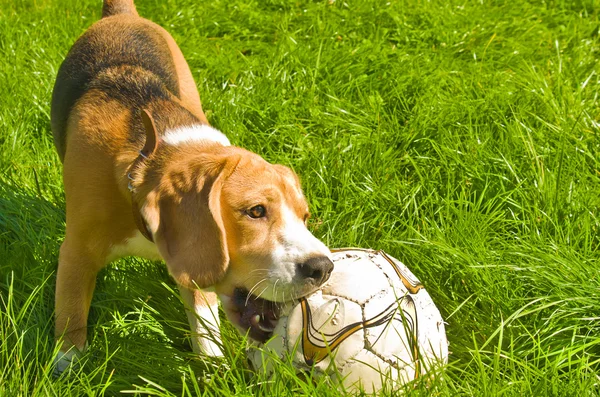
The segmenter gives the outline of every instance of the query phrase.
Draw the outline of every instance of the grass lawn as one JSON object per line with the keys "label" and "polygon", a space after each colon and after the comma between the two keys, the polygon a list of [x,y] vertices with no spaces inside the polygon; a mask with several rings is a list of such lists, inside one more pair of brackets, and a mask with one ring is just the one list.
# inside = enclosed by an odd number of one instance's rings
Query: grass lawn
{"label": "grass lawn", "polygon": [[[269,161],[290,165],[301,177],[313,214],[310,228],[331,247],[352,246],[382,248],[408,265],[427,287],[446,320],[451,356],[442,380],[409,388],[410,395],[539,396],[600,396],[600,69],[599,2],[593,1],[318,0],[314,1],[262,0],[137,0],[138,12],[167,28],[179,44],[192,69],[209,121],[228,135],[232,142],[261,154]],[[89,328],[90,346],[79,372],[52,379],[54,286],[58,251],[65,231],[64,201],[60,162],[53,148],[49,120],[51,90],[60,63],[75,39],[100,16],[100,0],[0,0],[0,396],[73,396],[130,393],[166,396],[209,395],[222,396],[339,395],[325,380],[313,383],[295,376],[290,366],[281,364],[273,377],[254,375],[247,369],[243,339],[224,323],[226,358],[219,363],[193,356],[185,312],[164,265],[132,258],[115,262],[100,274],[91,310]]]}

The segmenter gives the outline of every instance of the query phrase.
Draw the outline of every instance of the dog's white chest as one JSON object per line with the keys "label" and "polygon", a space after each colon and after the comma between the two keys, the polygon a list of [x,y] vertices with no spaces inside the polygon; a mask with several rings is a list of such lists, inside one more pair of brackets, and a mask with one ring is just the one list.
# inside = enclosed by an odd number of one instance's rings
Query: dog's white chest
{"label": "dog's white chest", "polygon": [[117,259],[128,256],[136,256],[151,260],[163,260],[155,244],[146,239],[138,230],[133,237],[126,239],[124,243],[115,245],[112,246],[106,261],[110,262]]}

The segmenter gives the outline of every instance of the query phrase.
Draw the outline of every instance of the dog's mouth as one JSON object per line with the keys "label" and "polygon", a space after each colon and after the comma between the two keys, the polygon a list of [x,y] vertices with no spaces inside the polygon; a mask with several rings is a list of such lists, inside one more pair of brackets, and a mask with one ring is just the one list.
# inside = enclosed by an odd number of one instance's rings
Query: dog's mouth
{"label": "dog's mouth", "polygon": [[225,300],[222,298],[224,308],[229,319],[244,333],[248,333],[249,337],[256,341],[263,343],[272,337],[285,304],[275,302],[260,298],[250,294],[247,290],[240,288],[235,288],[233,295]]}

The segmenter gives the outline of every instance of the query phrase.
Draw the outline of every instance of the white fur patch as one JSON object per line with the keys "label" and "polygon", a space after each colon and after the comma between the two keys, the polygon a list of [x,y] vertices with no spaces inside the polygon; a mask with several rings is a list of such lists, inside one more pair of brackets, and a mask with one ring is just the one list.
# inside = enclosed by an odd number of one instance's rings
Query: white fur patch
{"label": "white fur patch", "polygon": [[272,254],[272,263],[277,264],[269,270],[269,282],[272,286],[274,291],[267,290],[264,296],[268,299],[281,300],[282,296],[269,296],[275,293],[276,281],[278,281],[277,289],[280,294],[290,293],[290,289],[296,275],[297,264],[303,262],[312,257],[322,255],[331,258],[331,253],[328,248],[307,229],[305,224],[285,205],[282,206],[282,216],[284,220],[283,228],[279,242],[275,247]]}
{"label": "white fur patch", "polygon": [[79,351],[74,348],[72,348],[66,352],[59,351],[56,356],[54,360],[55,367],[54,370],[54,374],[57,376],[67,370],[70,366],[75,364],[78,360],[81,353],[77,352]]}
{"label": "white fur patch", "polygon": [[189,142],[210,141],[219,143],[224,146],[231,146],[230,142],[226,136],[220,131],[208,125],[201,124],[203,125],[198,125],[182,127],[172,130],[168,130],[162,138],[162,142],[172,145],[177,145],[183,143]]}
{"label": "white fur patch", "polygon": [[107,263],[120,258],[128,256],[136,256],[152,260],[162,260],[162,259],[155,244],[151,242],[143,236],[139,230],[136,231],[133,237],[126,239],[125,243],[112,246],[107,259]]}
{"label": "white fur patch", "polygon": [[212,306],[208,306],[194,303],[194,297],[193,292],[183,287],[179,287],[180,293],[186,309],[186,313],[192,334],[192,346],[195,353],[200,354],[204,354],[215,357],[224,356],[219,346],[220,338],[220,321],[218,313],[218,303]]}
{"label": "white fur patch", "polygon": [[192,327],[192,336],[197,344],[200,351],[210,356],[216,357],[224,355],[216,341],[220,339],[220,332],[219,328],[220,322],[218,315],[218,304],[211,307],[197,305],[195,308],[195,314],[203,320],[196,319],[196,324],[195,329]]}

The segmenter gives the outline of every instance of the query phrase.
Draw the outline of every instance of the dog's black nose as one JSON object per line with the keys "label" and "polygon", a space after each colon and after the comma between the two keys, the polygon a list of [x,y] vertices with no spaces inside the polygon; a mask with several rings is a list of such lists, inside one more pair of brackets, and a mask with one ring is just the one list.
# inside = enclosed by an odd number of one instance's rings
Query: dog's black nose
{"label": "dog's black nose", "polygon": [[325,256],[315,256],[317,257],[312,257],[303,263],[296,264],[298,272],[306,281],[310,281],[316,285],[320,285],[328,280],[334,266],[331,260]]}

